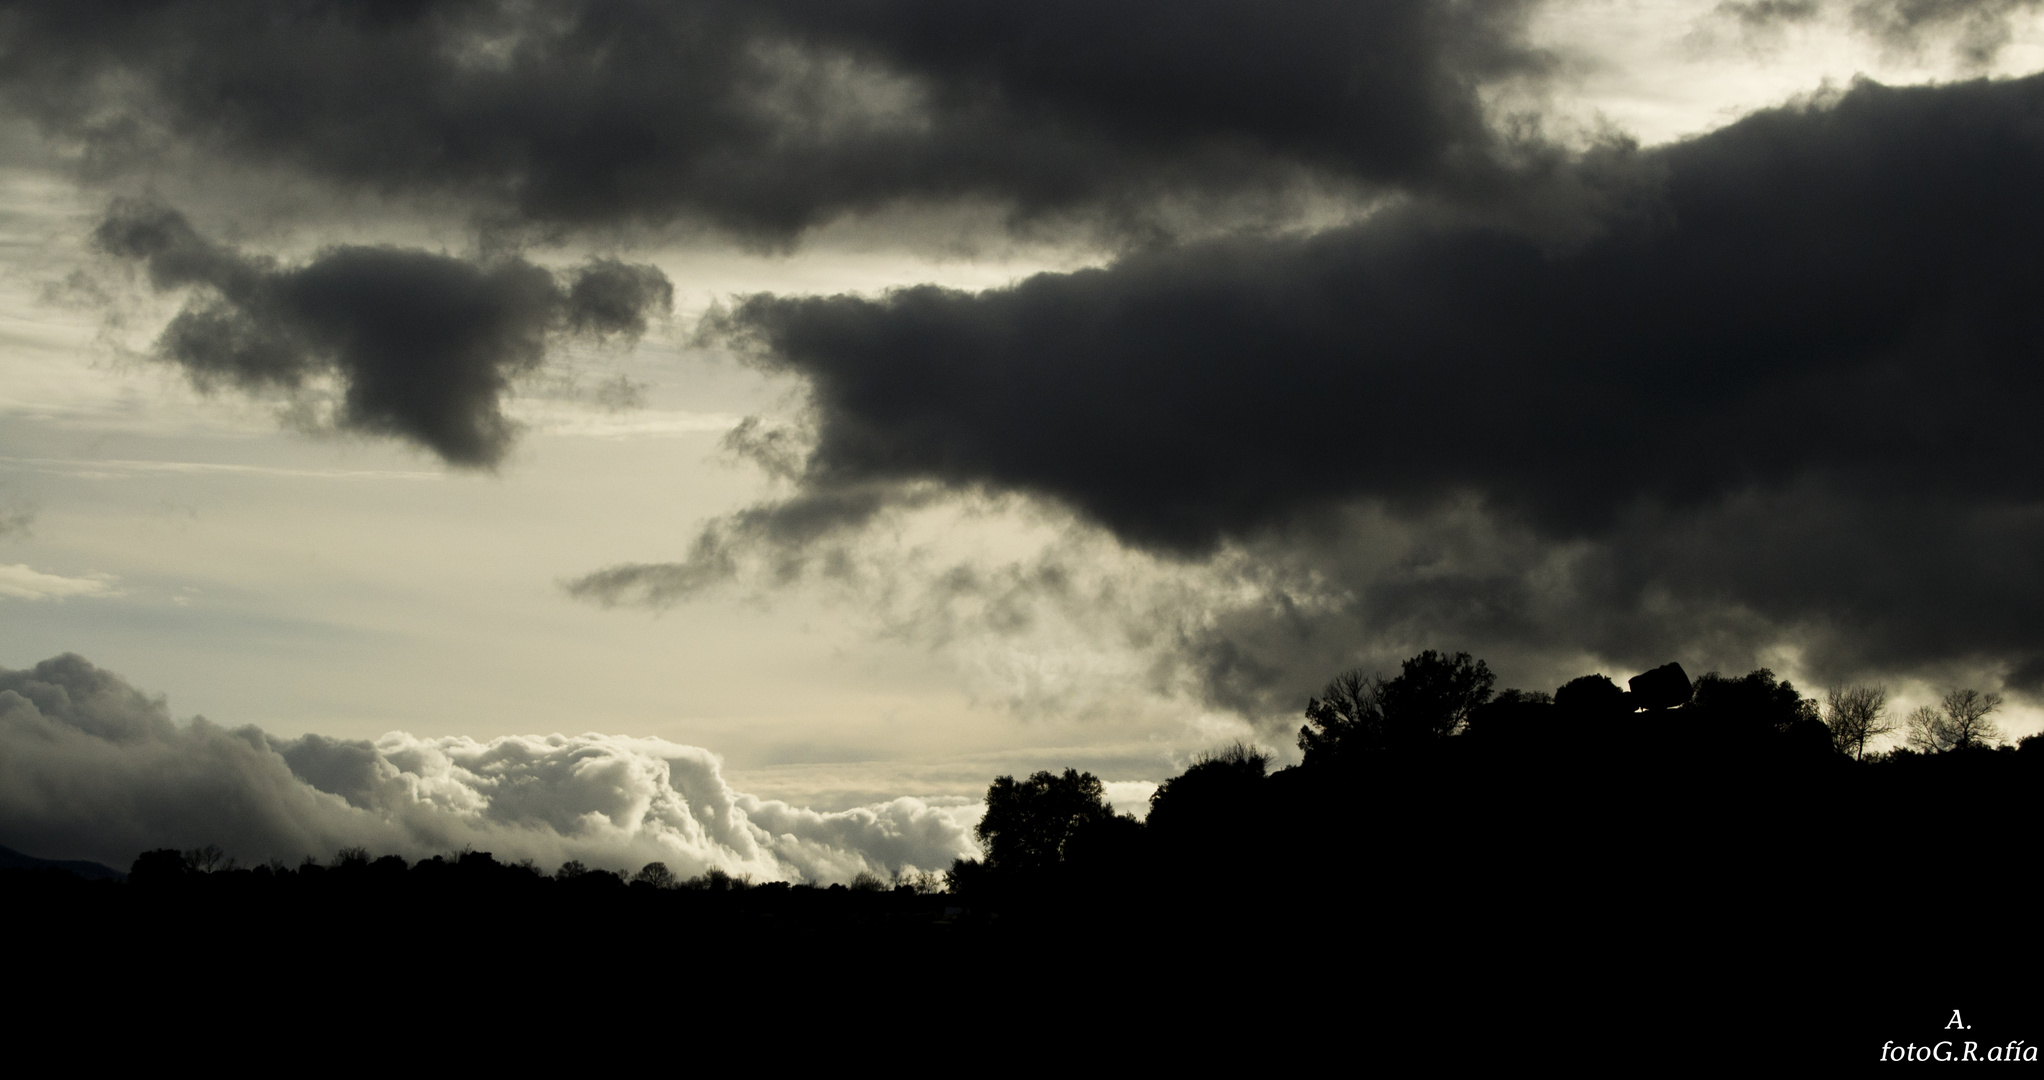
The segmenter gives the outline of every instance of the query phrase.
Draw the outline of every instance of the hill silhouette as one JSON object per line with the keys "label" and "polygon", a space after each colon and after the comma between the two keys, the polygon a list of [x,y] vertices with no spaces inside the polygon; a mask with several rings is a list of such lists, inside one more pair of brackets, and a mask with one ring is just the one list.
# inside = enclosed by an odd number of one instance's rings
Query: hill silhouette
{"label": "hill silhouette", "polygon": [[2034,889],[2028,863],[2044,740],[1864,754],[1830,730],[1822,706],[1767,670],[1691,679],[1673,663],[1619,686],[1595,674],[1547,692],[1492,691],[1488,669],[1467,655],[1427,652],[1390,678],[1347,672],[1306,707],[1302,764],[1273,770],[1271,755],[1242,743],[1203,754],[1157,789],[1144,822],[1112,810],[1097,778],[1076,770],[994,779],[979,832],[986,854],[936,875],[829,885],[754,882],[715,871],[684,879],[659,863],[614,870],[567,863],[551,872],[474,850],[413,862],[352,847],[302,864],[241,867],[217,848],[142,852],[123,882],[58,871],[48,860],[0,874],[11,908],[112,966],[174,965],[195,940],[287,941],[384,927],[455,926],[468,942],[561,942],[518,954],[522,979],[569,980],[605,935],[661,933],[685,942],[694,962],[768,979],[770,971],[931,971],[969,979],[989,1005],[1037,1016],[1059,971],[1142,971],[1152,997],[1188,1007],[1198,987],[1252,1012],[1284,1002],[1338,1001],[1341,1019],[1314,1038],[1363,1027],[1452,1043],[1477,1031],[1489,1046],[1581,1028],[1605,1046],[1694,1048],[1698,1031],[1745,1032],[1743,1045],[1823,1064],[1863,1060],[1886,1040],[1927,1038],[1959,1006],[2008,1028],[2035,997]]}

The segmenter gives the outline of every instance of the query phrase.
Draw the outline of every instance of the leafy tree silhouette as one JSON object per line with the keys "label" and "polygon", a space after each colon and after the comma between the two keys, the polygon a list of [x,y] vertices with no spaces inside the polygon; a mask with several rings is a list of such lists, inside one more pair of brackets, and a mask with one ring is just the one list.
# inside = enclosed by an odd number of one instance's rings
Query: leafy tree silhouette
{"label": "leafy tree silhouette", "polygon": [[1045,870],[1062,862],[1073,839],[1088,827],[1112,821],[1114,812],[1104,798],[1104,786],[1094,775],[1068,768],[1061,776],[1043,770],[1018,783],[1012,776],[998,776],[988,790],[988,810],[974,831],[987,850],[986,865],[992,870],[1027,873]]}
{"label": "leafy tree silhouette", "polygon": [[1620,689],[1608,676],[1599,673],[1577,677],[1559,687],[1554,696],[1555,706],[1571,725],[1617,720],[1633,712],[1634,708],[1626,692]]}
{"label": "leafy tree silhouette", "polygon": [[751,887],[750,875],[734,876],[720,869],[708,868],[700,875],[682,882],[681,887],[694,890],[718,893],[737,891],[743,891]]}
{"label": "leafy tree silhouette", "polygon": [[1254,805],[1266,777],[1270,756],[1239,742],[1228,748],[1198,755],[1185,772],[1164,782],[1151,797],[1151,808],[1146,824],[1150,831],[1161,836],[1182,836],[1204,840],[1241,828],[1247,808]]}
{"label": "leafy tree silhouette", "polygon": [[1304,751],[1306,764],[1319,765],[1362,749],[1382,747],[1385,724],[1381,702],[1382,679],[1357,667],[1337,675],[1323,689],[1319,697],[1310,699],[1305,713],[1307,724],[1299,730],[1298,745]]}
{"label": "leafy tree silhouette", "polygon": [[678,887],[680,883],[664,862],[655,861],[647,864],[633,877],[632,884],[645,884],[657,889],[670,889]]}
{"label": "leafy tree silhouette", "polygon": [[1463,729],[1472,711],[1489,699],[1495,681],[1486,664],[1464,652],[1450,656],[1429,649],[1403,663],[1401,675],[1384,685],[1380,699],[1394,739],[1421,742],[1456,735]]}
{"label": "leafy tree silhouette", "polygon": [[1404,662],[1399,676],[1387,682],[1359,668],[1340,674],[1323,689],[1321,696],[1310,700],[1298,741],[1309,767],[1363,753],[1410,748],[1456,735],[1464,728],[1473,712],[1489,700],[1495,679],[1485,663],[1465,653],[1449,654],[1428,650]]}
{"label": "leafy tree silhouette", "polygon": [[1544,692],[1507,689],[1471,712],[1464,731],[1465,737],[1480,745],[1504,751],[1525,751],[1538,745],[1542,739],[1553,735],[1554,697]]}
{"label": "leafy tree silhouette", "polygon": [[1201,880],[1209,886],[1220,884],[1231,876],[1216,872],[1220,861],[1239,858],[1268,846],[1266,838],[1283,831],[1283,825],[1273,819],[1272,794],[1266,779],[1271,756],[1239,742],[1227,748],[1198,755],[1183,773],[1164,782],[1151,798],[1151,808],[1144,827],[1160,868],[1182,880]]}
{"label": "leafy tree silhouette", "polygon": [[870,871],[861,871],[855,875],[849,885],[850,891],[866,893],[878,893],[890,891],[889,883]]}
{"label": "leafy tree silhouette", "polygon": [[1758,760],[1765,758],[1826,758],[1838,753],[1832,730],[1823,722],[1818,701],[1802,697],[1790,681],[1778,679],[1770,669],[1760,668],[1734,679],[1711,671],[1695,681],[1690,704],[1685,707],[1686,727],[1712,741],[1719,753]]}
{"label": "leafy tree silhouette", "polygon": [[130,868],[128,882],[132,885],[144,887],[162,887],[176,884],[192,871],[184,853],[169,848],[146,851],[140,854]]}

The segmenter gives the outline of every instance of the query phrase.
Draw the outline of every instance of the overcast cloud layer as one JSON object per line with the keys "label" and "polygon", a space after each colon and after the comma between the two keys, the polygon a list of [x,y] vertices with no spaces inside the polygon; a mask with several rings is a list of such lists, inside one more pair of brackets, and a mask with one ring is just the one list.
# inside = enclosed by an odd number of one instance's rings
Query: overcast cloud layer
{"label": "overcast cloud layer", "polygon": [[[726,443],[793,491],[675,538],[670,562],[595,551],[569,592],[600,603],[672,604],[758,568],[767,581],[852,580],[909,636],[1016,635],[1056,614],[1141,654],[1153,688],[1252,716],[1284,716],[1331,671],[1433,648],[1472,649],[1560,679],[1597,664],[1727,666],[1786,661],[1812,677],[1974,678],[2044,692],[2044,533],[2034,420],[2044,278],[2044,77],[1894,88],[1861,81],[1681,142],[1642,150],[1621,133],[1551,132],[1539,109],[1568,76],[1566,59],[1529,44],[1535,0],[1230,3],[636,2],[240,3],[160,0],[108,19],[63,3],[0,3],[0,101],[110,207],[91,241],[184,301],[155,348],[200,384],[293,399],[300,423],[397,438],[463,467],[498,465],[516,433],[504,400],[568,336],[631,340],[673,306],[673,285],[654,267],[604,257],[558,272],[539,264],[545,249],[691,243],[704,228],[758,249],[798,252],[810,229],[867,213],[917,225],[950,214],[1121,253],[1109,265],[975,293],[924,286],[878,295],[751,295],[705,319],[698,343],[732,346],[805,390],[807,411],[788,427],[748,420]],[[1895,50],[1943,48],[1985,65],[2035,0],[1775,0],[1724,4],[1709,18],[1759,34],[1838,17]],[[474,235],[474,254],[344,243],[291,263],[213,238],[288,234],[273,221],[235,230],[235,200],[275,182]],[[1068,535],[1009,565],[888,563],[888,531],[917,514],[990,506],[1039,512]]]}
{"label": "overcast cloud layer", "polygon": [[[1762,113],[1708,136],[1653,151],[1606,151],[1580,166],[1604,207],[1580,234],[1563,238],[1417,205],[1305,239],[1254,239],[1187,246],[975,295],[925,286],[876,299],[754,296],[722,317],[718,328],[772,369],[800,374],[814,392],[814,448],[783,466],[802,488],[794,499],[722,522],[677,569],[621,567],[577,585],[603,599],[687,589],[732,532],[787,544],[864,524],[891,499],[927,500],[931,488],[1023,492],[1065,504],[1127,543],[1178,559],[1249,550],[1271,575],[1291,574],[1351,640],[1408,643],[1510,639],[1646,665],[1672,654],[1747,659],[1794,640],[1825,675],[1970,664],[2009,673],[2021,690],[2038,686],[2044,507],[2035,411],[2044,311],[2044,78],[1913,88],[1859,84],[1838,98]],[[1399,541],[1363,546],[1347,507],[1379,507],[1432,557],[1382,565]],[[1246,641],[1202,646],[1239,659]]]}
{"label": "overcast cloud layer", "polygon": [[2034,455],[2035,359],[2044,323],[2034,299],[2043,276],[2044,77],[1903,90],[1862,83],[1835,103],[1763,113],[1705,138],[1610,163],[1626,195],[1585,237],[1563,244],[1416,208],[1310,238],[1201,244],[976,295],[925,287],[878,299],[752,297],[727,322],[813,386],[820,430],[801,477],[813,488],[924,478],[1053,494],[1137,544],[1196,554],[1327,503],[1372,496],[1418,507],[1469,493],[1558,537],[1601,534],[1642,500],[1680,510],[1820,472],[1874,491],[2033,500],[2044,478],[2005,466]]}
{"label": "overcast cloud layer", "polygon": [[[1210,213],[1245,195],[1251,203],[1317,189],[1416,191],[1486,199],[1510,176],[1551,162],[1532,117],[1542,89],[1566,65],[1526,39],[1537,0],[1259,0],[1131,0],[1106,6],[1047,0],[959,4],[941,0],[563,0],[325,0],[254,5],[233,0],[153,0],[123,5],[118,19],[59,0],[0,5],[0,99],[42,129],[91,180],[273,170],[373,194],[452,201],[493,224],[555,229],[689,222],[775,246],[837,216],[911,203],[986,203],[1023,222],[1074,216],[1142,236],[1183,224],[1187,200]],[[1809,21],[1838,6],[1860,30],[1902,50],[1946,45],[1983,64],[2008,42],[2010,16],[2037,7],[2035,0],[1773,0],[1721,5],[1721,16],[1755,29]]]}
{"label": "overcast cloud layer", "polygon": [[1159,197],[1273,193],[1313,177],[1370,184],[1458,184],[1493,167],[1499,139],[1484,118],[1477,91],[1486,81],[1538,72],[1545,62],[1518,39],[1525,0],[1208,3],[1126,3],[777,0],[591,0],[537,5],[487,0],[250,5],[222,0],[129,4],[117,20],[63,3],[9,3],[0,26],[0,94],[72,150],[88,175],[108,179],[195,158],[281,168],[367,191],[471,200],[481,213],[545,226],[696,221],[775,243],[837,215],[914,199],[989,201],[1026,217],[1067,212],[1148,219]]}
{"label": "overcast cloud layer", "polygon": [[913,798],[825,814],[735,792],[721,778],[719,759],[707,750],[658,740],[596,734],[423,739],[395,731],[372,742],[335,740],[316,735],[278,741],[252,726],[229,730],[199,718],[175,723],[161,698],[153,699],[74,654],[18,671],[0,670],[0,835],[10,847],[126,867],[141,850],[215,844],[245,863],[330,856],[344,845],[418,858],[473,848],[508,862],[531,858],[549,871],[566,860],[630,872],[657,860],[685,878],[713,868],[759,880],[842,882],[858,874],[947,868],[953,859],[978,855],[969,832],[977,806],[935,806]]}

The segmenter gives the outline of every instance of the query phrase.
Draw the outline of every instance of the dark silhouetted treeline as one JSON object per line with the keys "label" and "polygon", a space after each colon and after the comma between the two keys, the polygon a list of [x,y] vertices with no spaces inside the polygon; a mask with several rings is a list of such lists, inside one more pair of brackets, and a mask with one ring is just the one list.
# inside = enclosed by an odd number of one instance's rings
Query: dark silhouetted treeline
{"label": "dark silhouetted treeline", "polygon": [[[1496,894],[1526,885],[1567,889],[1597,881],[1625,890],[1665,887],[1689,899],[1720,889],[1733,893],[1760,883],[1783,900],[1812,900],[1911,845],[1948,862],[1919,882],[1885,881],[1884,893],[1922,898],[1960,878],[2015,895],[2028,881],[1993,885],[1988,852],[2024,850],[2033,830],[2031,809],[2044,777],[2044,736],[2012,746],[1976,741],[1931,753],[1903,747],[1872,755],[1818,702],[1764,668],[1735,678],[1711,672],[1692,682],[1676,663],[1645,673],[1623,690],[1604,675],[1586,675],[1549,692],[1494,691],[1487,665],[1466,655],[1428,652],[1407,661],[1396,678],[1345,672],[1309,703],[1299,738],[1303,763],[1274,771],[1270,755],[1241,745],[1204,755],[1154,793],[1145,824],[1107,809],[1099,780],[1075,770],[996,780],[979,833],[988,857],[954,866],[949,882],[960,899],[998,907],[1053,906],[1107,890],[1151,889],[1147,902],[1255,906],[1258,897],[1297,891],[1353,897],[1388,893],[1388,904],[1436,892],[1413,917],[1496,918]],[[1713,923],[1738,922],[1751,914],[1728,894]]]}
{"label": "dark silhouetted treeline", "polygon": [[111,920],[151,911],[184,913],[238,911],[260,922],[276,912],[304,918],[347,917],[362,911],[477,921],[612,919],[747,923],[768,920],[824,926],[941,923],[960,914],[933,874],[889,882],[863,873],[849,885],[759,884],[715,870],[684,880],[656,861],[629,875],[569,862],[549,876],[530,862],[504,863],[488,852],[470,851],[411,862],[394,855],[375,857],[362,848],[343,848],[326,864],[309,857],[296,867],[275,863],[244,868],[213,846],[186,851],[163,849],[141,853],[122,882],[94,881],[49,869],[0,871],[11,894],[60,893],[68,904],[102,908]]}
{"label": "dark silhouetted treeline", "polygon": [[1866,1039],[1923,1037],[1923,1009],[2030,1007],[2036,998],[2035,814],[2044,779],[2044,737],[2003,746],[1989,716],[2000,699],[1967,691],[1909,719],[1909,746],[1880,753],[1892,724],[1879,688],[1841,688],[1821,704],[1767,671],[1691,678],[1673,663],[1619,685],[1591,674],[1547,692],[1497,691],[1487,665],[1466,655],[1424,652],[1391,677],[1345,672],[1309,702],[1298,738],[1304,761],[1276,770],[1268,753],[1240,744],[1204,754],[1156,790],[1144,821],[1111,809],[1097,777],[1074,770],[995,779],[978,832],[986,854],[944,875],[829,886],[758,884],[712,872],[684,881],[656,862],[627,875],[570,863],[549,874],[478,851],[411,862],[354,848],[321,863],[240,867],[218,849],[144,852],[123,882],[89,881],[51,869],[4,871],[6,896],[30,922],[164,963],[167,945],[200,936],[283,943],[336,931],[362,949],[426,929],[521,956],[560,977],[582,959],[656,938],[685,944],[700,961],[814,981],[879,969],[938,972],[1015,1006],[1054,970],[1128,973],[1161,995],[1248,995],[1271,1006],[1320,986],[1340,1000],[1345,1023],[1455,1040],[1457,1016],[1502,1039],[1580,1022],[1599,1039],[1673,1045],[1714,1024],[1823,1063],[1861,1055]]}
{"label": "dark silhouetted treeline", "polygon": [[[1466,655],[1425,652],[1388,680],[1361,671],[1341,674],[1306,708],[1301,765],[1273,770],[1270,756],[1243,745],[1204,755],[1153,794],[1146,824],[1105,812],[1097,779],[1076,771],[997,780],[990,791],[985,860],[954,866],[951,887],[965,905],[1001,910],[1073,937],[1112,924],[1098,939],[1108,951],[1160,935],[1195,953],[1253,952],[1283,971],[1324,971],[1385,1028],[1442,1034],[1445,1014],[1483,1016],[1492,1027],[1523,1022],[1552,1049],[1555,1032],[1572,1032],[1569,1053],[1597,1054],[1600,1040],[1685,1046],[1691,1054],[1766,1050],[1835,1065],[1859,1059],[1873,1034],[1923,1039],[1924,1011],[1947,999],[1997,1008],[1999,1018],[2038,1014],[2036,926],[2035,813],[2044,782],[2044,736],[2012,746],[1953,738],[1984,696],[1954,691],[1934,724],[1912,717],[1918,747],[1867,754],[1867,731],[1888,732],[1870,693],[1834,693],[1829,709],[1766,670],[1694,679],[1671,663],[1620,686],[1596,674],[1547,692],[1495,691],[1487,665]],[[1693,1040],[1704,1029],[1731,1041],[1704,1048]]]}

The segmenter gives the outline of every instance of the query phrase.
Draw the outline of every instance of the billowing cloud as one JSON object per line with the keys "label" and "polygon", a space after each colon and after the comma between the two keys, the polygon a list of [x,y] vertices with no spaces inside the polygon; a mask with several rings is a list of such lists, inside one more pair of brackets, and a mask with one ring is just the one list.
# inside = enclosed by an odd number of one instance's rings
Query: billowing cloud
{"label": "billowing cloud", "polygon": [[672,286],[657,268],[598,259],[561,278],[545,269],[513,256],[479,260],[393,247],[329,247],[303,266],[289,267],[206,240],[175,210],[148,202],[119,201],[98,226],[94,238],[105,252],[142,262],[157,290],[194,289],[194,296],[158,337],[157,351],[204,389],[223,384],[245,390],[299,392],[323,374],[339,377],[343,395],[332,422],[344,430],[394,436],[425,446],[455,466],[491,466],[507,452],[518,429],[502,409],[514,378],[538,369],[555,334],[635,338],[646,330],[648,315],[672,310]]}
{"label": "billowing cloud", "polygon": [[[714,525],[697,554],[717,555],[719,537],[793,511],[810,536],[859,528],[896,491],[1013,492],[1065,505],[1126,543],[1178,561],[1234,556],[1262,583],[1268,633],[1209,617],[1187,644],[1256,685],[1263,657],[1337,629],[1349,651],[1487,641],[1655,665],[1682,648],[1747,658],[1792,643],[1820,673],[1962,664],[2007,672],[2031,661],[2044,604],[2044,475],[2037,471],[2044,276],[2044,77],[1909,89],[1862,83],[1833,98],[1760,113],[1713,134],[1652,151],[1595,154],[1582,163],[1583,185],[1610,193],[1593,228],[1571,236],[1415,205],[1304,239],[1239,239],[1135,255],[1105,269],[1045,275],[977,295],[924,286],[877,298],[753,296],[722,317],[727,336],[812,389],[814,444],[792,467],[796,500]],[[582,584],[599,597],[682,590],[719,564],[704,556],[674,567],[622,567]]]}
{"label": "billowing cloud", "polygon": [[1526,0],[1273,0],[1195,4],[1142,0],[1105,7],[1054,0],[836,2],[832,0],[593,0],[535,5],[503,0],[284,3],[259,16],[223,0],[158,0],[103,19],[58,2],[11,3],[0,17],[0,96],[77,155],[88,176],[156,175],[194,159],[282,170],[369,192],[455,198],[494,216],[567,227],[685,219],[776,242],[836,216],[913,201],[980,201],[1030,217],[1065,212],[1145,218],[1160,199],[1282,191],[1304,181],[1431,186],[1486,172],[1499,152],[1480,99],[1484,85],[1539,72],[1544,60],[1520,39]]}
{"label": "billowing cloud", "polygon": [[549,868],[569,859],[627,871],[658,860],[685,877],[713,868],[762,880],[843,881],[859,873],[942,868],[977,851],[969,833],[977,808],[933,804],[911,797],[845,811],[817,812],[733,791],[721,776],[719,759],[707,750],[658,740],[596,734],[427,739],[395,731],[373,742],[308,736],[281,741],[253,727],[228,730],[199,718],[176,723],[165,705],[77,656],[66,655],[21,671],[0,670],[0,835],[10,847],[124,865],[143,849],[215,844],[246,862],[329,854],[348,844],[415,858],[471,847],[508,861],[529,858]]}

